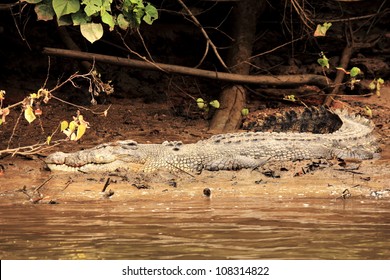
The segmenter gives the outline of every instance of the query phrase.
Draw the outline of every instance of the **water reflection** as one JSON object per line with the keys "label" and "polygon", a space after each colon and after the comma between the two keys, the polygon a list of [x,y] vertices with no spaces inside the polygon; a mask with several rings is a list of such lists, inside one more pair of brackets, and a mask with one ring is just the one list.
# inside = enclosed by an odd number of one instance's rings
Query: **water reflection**
{"label": "water reflection", "polygon": [[263,199],[258,197],[211,199],[197,197],[187,200],[156,203],[155,201],[137,201],[121,202],[109,200],[92,201],[87,203],[73,203],[53,205],[0,205],[0,259],[196,259],[375,259],[385,259],[390,257],[390,200],[363,199],[338,200],[330,199]]}

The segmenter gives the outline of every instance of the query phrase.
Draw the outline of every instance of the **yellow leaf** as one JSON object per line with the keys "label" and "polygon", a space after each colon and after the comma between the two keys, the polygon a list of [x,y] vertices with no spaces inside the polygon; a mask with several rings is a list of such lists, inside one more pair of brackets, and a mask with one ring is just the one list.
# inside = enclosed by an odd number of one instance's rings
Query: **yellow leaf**
{"label": "yellow leaf", "polygon": [[31,106],[27,106],[25,109],[24,114],[25,119],[30,123],[34,121],[36,118],[36,117]]}
{"label": "yellow leaf", "polygon": [[48,136],[46,141],[47,145],[51,145],[50,144],[52,137],[50,136]]}
{"label": "yellow leaf", "polygon": [[77,129],[77,136],[75,140],[79,140],[84,134],[86,130],[87,126],[84,124],[80,124]]}
{"label": "yellow leaf", "polygon": [[61,124],[60,129],[62,133],[65,129],[69,128],[68,127],[68,122],[65,120],[61,122]]}
{"label": "yellow leaf", "polygon": [[372,118],[372,112],[371,107],[370,109],[367,105],[365,108],[366,114],[369,118]]}
{"label": "yellow leaf", "polygon": [[75,121],[71,121],[69,124],[69,130],[72,132],[76,130],[77,125]]}
{"label": "yellow leaf", "polygon": [[381,95],[379,84],[377,84],[376,94],[379,98]]}
{"label": "yellow leaf", "polygon": [[297,101],[295,97],[295,95],[287,95],[286,97],[285,95],[283,99],[286,100],[294,102]]}

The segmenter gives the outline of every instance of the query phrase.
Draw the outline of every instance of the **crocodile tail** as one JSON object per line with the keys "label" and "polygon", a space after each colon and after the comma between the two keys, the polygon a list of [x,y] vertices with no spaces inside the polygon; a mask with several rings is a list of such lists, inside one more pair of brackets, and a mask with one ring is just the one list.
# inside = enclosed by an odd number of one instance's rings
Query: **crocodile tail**
{"label": "crocodile tail", "polygon": [[337,114],[329,110],[323,106],[319,107],[309,107],[302,109],[291,110],[284,113],[278,113],[271,115],[266,115],[261,112],[255,113],[247,118],[243,125],[243,129],[256,132],[297,132],[302,133],[307,132],[317,134],[326,134],[335,132],[342,126],[343,122]]}

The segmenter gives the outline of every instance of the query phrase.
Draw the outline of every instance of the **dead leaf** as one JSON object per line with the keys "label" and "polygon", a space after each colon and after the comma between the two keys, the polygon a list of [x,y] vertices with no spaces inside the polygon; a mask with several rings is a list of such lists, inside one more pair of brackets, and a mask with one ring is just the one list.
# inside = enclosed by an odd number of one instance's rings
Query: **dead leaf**
{"label": "dead leaf", "polygon": [[5,109],[0,109],[1,121],[1,123],[5,123],[5,119],[6,117],[10,112],[11,111],[7,108],[3,108]]}
{"label": "dead leaf", "polygon": [[24,116],[26,120],[30,123],[34,121],[36,118],[36,117],[31,106],[28,105],[25,109],[24,112]]}

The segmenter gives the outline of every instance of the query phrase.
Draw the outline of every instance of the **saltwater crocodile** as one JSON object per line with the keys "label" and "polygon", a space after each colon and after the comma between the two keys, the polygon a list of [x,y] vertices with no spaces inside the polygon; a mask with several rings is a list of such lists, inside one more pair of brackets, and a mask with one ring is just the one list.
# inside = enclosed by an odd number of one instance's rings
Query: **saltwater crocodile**
{"label": "saltwater crocodile", "polygon": [[105,172],[126,169],[133,171],[138,170],[146,172],[152,172],[160,169],[177,170],[199,173],[203,170],[236,170],[244,168],[256,168],[262,166],[266,161],[284,160],[348,158],[369,159],[375,157],[378,151],[378,142],[373,134],[374,124],[366,118],[349,114],[345,111],[337,111],[331,114],[340,122],[340,127],[334,132],[323,134],[291,132],[245,132],[215,135],[208,139],[189,144],[184,144],[178,141],[170,142],[165,142],[161,144],[139,144],[131,140],[113,142],[99,145],[93,148],[71,153],[57,152],[48,156],[45,161],[51,170],[90,172]]}

